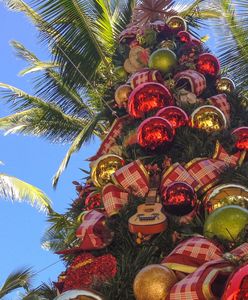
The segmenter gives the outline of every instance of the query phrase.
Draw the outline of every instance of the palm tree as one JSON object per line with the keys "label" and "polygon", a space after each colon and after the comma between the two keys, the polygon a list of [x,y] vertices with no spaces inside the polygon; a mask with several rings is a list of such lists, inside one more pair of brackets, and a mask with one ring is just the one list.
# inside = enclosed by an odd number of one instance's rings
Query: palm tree
{"label": "palm tree", "polygon": [[[94,135],[103,137],[113,121],[113,108],[111,104],[113,94],[107,92],[109,83],[113,83],[113,59],[119,33],[123,30],[130,21],[131,13],[134,6],[141,1],[129,0],[54,0],[32,1],[32,7],[22,0],[6,0],[9,7],[15,10],[22,11],[30,18],[41,33],[41,39],[48,43],[51,54],[51,62],[42,62],[32,53],[19,43],[12,42],[18,54],[29,63],[29,67],[20,74],[24,75],[31,72],[43,71],[35,82],[36,95],[32,96],[17,88],[3,83],[0,84],[8,101],[12,104],[14,114],[4,118],[0,119],[0,128],[8,133],[20,133],[47,137],[51,142],[68,143],[72,144],[53,179],[53,185],[56,185],[61,174],[66,167],[73,153],[79,151],[82,145]],[[201,20],[219,16],[217,11],[210,9],[199,9],[202,0],[194,0],[190,5],[188,1],[178,1],[178,2],[167,0],[168,7],[176,9],[191,25],[196,26]]]}
{"label": "palm tree", "polygon": [[33,206],[37,206],[40,210],[51,212],[52,210],[51,206],[51,202],[47,196],[38,188],[34,186],[15,177],[2,173],[0,173],[0,198],[10,199],[13,201],[22,201],[27,200],[27,202]]}

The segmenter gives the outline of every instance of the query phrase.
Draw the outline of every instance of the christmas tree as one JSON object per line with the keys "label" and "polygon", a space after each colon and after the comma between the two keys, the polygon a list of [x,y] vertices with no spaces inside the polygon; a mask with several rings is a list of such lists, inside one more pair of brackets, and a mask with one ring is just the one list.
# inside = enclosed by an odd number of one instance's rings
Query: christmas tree
{"label": "christmas tree", "polygon": [[[248,218],[248,173],[245,159],[248,142],[247,112],[244,106],[243,97],[231,79],[221,70],[219,61],[209,50],[194,32],[190,18],[181,18],[172,7],[171,1],[143,1],[134,8],[131,22],[120,34],[112,60],[115,67],[112,78],[106,82],[100,77],[97,87],[90,91],[98,94],[104,91],[102,100],[105,106],[105,116],[111,125],[107,131],[96,154],[90,158],[90,171],[84,183],[74,182],[78,196],[64,215],[49,213],[50,228],[43,241],[56,251],[66,263],[66,268],[55,284],[58,295],[55,300],[94,299],[128,300],[189,299],[246,299],[248,267],[245,263],[247,258],[248,244],[246,243]],[[98,122],[98,130],[102,133],[105,126]]]}

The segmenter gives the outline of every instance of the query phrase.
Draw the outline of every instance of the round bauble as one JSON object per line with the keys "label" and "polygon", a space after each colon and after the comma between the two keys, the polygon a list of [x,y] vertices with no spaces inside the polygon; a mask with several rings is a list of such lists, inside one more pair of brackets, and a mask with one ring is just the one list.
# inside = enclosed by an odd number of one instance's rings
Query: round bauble
{"label": "round bauble", "polygon": [[169,142],[171,142],[174,136],[174,131],[170,123],[166,120],[162,118],[158,117],[151,117],[142,122],[138,128],[137,133],[137,141],[140,146],[144,148],[146,148],[150,150],[154,150],[158,148],[159,147],[163,146]]}
{"label": "round bauble", "polygon": [[132,92],[129,97],[128,104],[128,111],[131,116],[135,118],[141,118],[145,116],[145,114],[154,110],[162,108],[174,104],[173,98],[169,90],[163,85],[159,83],[153,82],[149,82],[142,84],[138,85]]}
{"label": "round bauble", "polygon": [[114,71],[114,75],[117,80],[117,81],[121,82],[125,82],[127,80],[128,76],[128,75],[126,71],[123,66],[118,66],[120,67],[116,67]]}
{"label": "round bauble", "polygon": [[135,278],[133,287],[134,289],[134,293],[136,300],[165,300],[170,291],[172,287],[177,281],[176,274],[175,276],[174,272],[164,266],[160,265],[154,265],[150,265],[144,268],[137,274]]}
{"label": "round bauble", "polygon": [[129,53],[129,59],[132,65],[138,70],[147,66],[149,58],[149,52],[148,50],[143,48],[139,46],[138,46],[131,48],[131,49]]}
{"label": "round bauble", "polygon": [[177,32],[181,31],[185,31],[187,29],[187,25],[185,20],[182,17],[178,16],[174,16],[170,17],[167,21],[168,22],[166,22],[170,29],[172,29],[172,30]]}
{"label": "round bauble", "polygon": [[67,291],[56,297],[54,300],[104,300],[103,296],[93,291],[89,290],[69,290],[71,291]]}
{"label": "round bauble", "polygon": [[157,70],[159,70],[164,73],[168,73],[171,72],[176,65],[177,63],[177,59],[176,54],[172,51],[168,49],[162,48],[163,49],[159,49],[152,53],[152,55],[150,56],[148,64],[149,68]]}
{"label": "round bauble", "polygon": [[214,106],[209,105],[205,105],[200,107],[193,112],[191,116],[191,126],[205,131],[208,132],[217,132],[227,128],[227,121],[225,116],[221,110]]}
{"label": "round bauble", "polygon": [[248,149],[248,127],[240,127],[236,129],[232,132],[232,135],[236,138],[236,142],[235,144],[236,148],[240,150],[244,150],[247,151]]}
{"label": "round bauble", "polygon": [[228,205],[237,205],[241,207],[248,208],[248,188],[245,187],[241,185],[233,184],[224,184],[216,186],[214,188],[210,189],[204,197],[203,201],[205,210],[208,214],[212,212],[218,208]]}
{"label": "round bauble", "polygon": [[193,188],[189,185],[183,182],[174,182],[161,192],[162,202],[165,212],[172,215],[179,216],[183,216],[188,214],[192,212],[194,209],[196,205],[197,201],[197,197],[195,192]]}
{"label": "round bauble", "polygon": [[126,84],[118,87],[115,93],[115,100],[118,105],[118,107],[122,107],[126,108],[127,106],[128,99],[130,94],[131,94],[132,90],[131,86]]}
{"label": "round bauble", "polygon": [[225,206],[217,209],[207,217],[204,226],[204,237],[211,238],[216,237],[222,240],[226,240],[232,242],[235,240],[248,223],[248,210],[244,208],[234,205],[228,205],[230,206]]}
{"label": "round bauble", "polygon": [[216,89],[218,93],[228,93],[226,94],[232,93],[235,89],[235,84],[231,79],[226,77],[223,77],[219,79],[216,82]]}
{"label": "round bauble", "polygon": [[100,187],[104,187],[107,183],[111,182],[111,175],[120,168],[124,165],[124,161],[120,156],[112,154],[107,154],[102,156],[93,163],[91,169],[91,178],[95,186]]}
{"label": "round bauble", "polygon": [[221,298],[221,300],[248,300],[248,264],[245,264],[235,269],[235,270],[228,279],[227,284],[226,284],[224,293]]}
{"label": "round bauble", "polygon": [[130,59],[126,59],[124,63],[124,68],[127,73],[134,73],[140,69],[142,68],[137,68],[132,65]]}
{"label": "round bauble", "polygon": [[196,66],[197,71],[205,75],[208,75],[214,77],[218,75],[220,71],[220,64],[218,59],[213,55],[209,53],[204,53],[199,56]]}
{"label": "round bauble", "polygon": [[188,124],[188,120],[189,120],[187,115],[181,108],[174,106],[170,106],[163,108],[155,115],[157,116],[165,119],[170,122],[171,126],[175,129],[180,127],[185,126]]}
{"label": "round bauble", "polygon": [[165,48],[173,51],[174,50],[176,49],[176,43],[174,41],[170,40],[165,40],[160,43],[160,48]]}
{"label": "round bauble", "polygon": [[85,202],[85,204],[86,210],[90,210],[98,208],[101,208],[103,206],[102,202],[102,198],[101,193],[100,193],[96,191],[95,191],[91,193],[86,197]]}

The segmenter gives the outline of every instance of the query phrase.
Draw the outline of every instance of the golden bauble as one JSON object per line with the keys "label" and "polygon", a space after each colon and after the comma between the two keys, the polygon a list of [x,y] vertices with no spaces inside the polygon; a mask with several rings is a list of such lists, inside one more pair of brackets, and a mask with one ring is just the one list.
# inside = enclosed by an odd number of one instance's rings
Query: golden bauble
{"label": "golden bauble", "polygon": [[220,207],[222,207],[228,205],[236,205],[240,206],[244,208],[248,208],[248,188],[245,187],[241,185],[233,184],[223,184],[215,187],[208,191],[203,200],[204,205],[206,213],[210,213]]}
{"label": "golden bauble", "polygon": [[127,73],[133,73],[139,70],[140,68],[137,69],[137,68],[132,65],[130,59],[126,59],[124,63],[124,68]]}
{"label": "golden bauble", "polygon": [[168,25],[170,29],[174,30],[178,30],[183,31],[187,30],[187,26],[186,22],[182,17],[178,16],[174,16],[170,17],[167,21],[167,25]]}
{"label": "golden bauble", "polygon": [[209,105],[205,105],[205,106],[200,107],[193,112],[191,116],[191,123],[192,127],[198,128],[208,132],[215,132],[220,131],[226,128],[227,126],[227,121],[225,116],[221,110],[214,106]]}
{"label": "golden bauble", "polygon": [[172,51],[176,49],[176,43],[174,41],[170,40],[165,40],[160,43],[160,47],[158,48],[166,48],[172,50]]}
{"label": "golden bauble", "polygon": [[55,300],[104,300],[104,298],[99,294],[94,291],[90,290],[70,290],[61,294],[54,299]]}
{"label": "golden bauble", "polygon": [[162,265],[153,264],[148,266],[144,268],[137,274],[135,278],[133,287],[136,300],[165,300],[170,291],[170,290],[177,281],[176,276],[173,271]]}
{"label": "golden bauble", "polygon": [[225,77],[218,79],[216,82],[216,89],[218,93],[232,93],[234,91],[235,87],[235,86],[234,82],[230,79],[226,77]]}
{"label": "golden bauble", "polygon": [[118,87],[115,93],[115,100],[119,107],[125,107],[126,109],[128,99],[130,94],[131,94],[132,90],[131,86],[126,84],[125,84]]}
{"label": "golden bauble", "polygon": [[95,186],[100,187],[102,187],[111,182],[111,175],[124,165],[124,160],[120,156],[112,154],[107,154],[102,156],[93,163],[91,167],[91,178]]}

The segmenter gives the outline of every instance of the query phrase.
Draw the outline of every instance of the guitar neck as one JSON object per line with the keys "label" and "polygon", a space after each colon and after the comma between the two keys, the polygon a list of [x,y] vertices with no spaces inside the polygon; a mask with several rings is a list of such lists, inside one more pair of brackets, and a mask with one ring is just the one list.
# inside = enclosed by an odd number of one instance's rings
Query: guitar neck
{"label": "guitar neck", "polygon": [[158,193],[157,188],[153,188],[152,190],[151,188],[146,198],[145,203],[147,205],[152,205],[156,203],[158,198]]}

